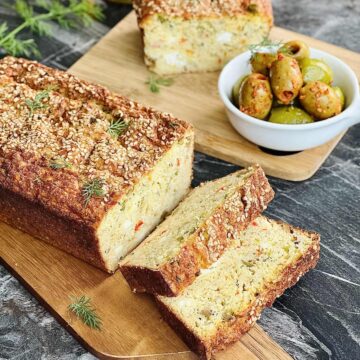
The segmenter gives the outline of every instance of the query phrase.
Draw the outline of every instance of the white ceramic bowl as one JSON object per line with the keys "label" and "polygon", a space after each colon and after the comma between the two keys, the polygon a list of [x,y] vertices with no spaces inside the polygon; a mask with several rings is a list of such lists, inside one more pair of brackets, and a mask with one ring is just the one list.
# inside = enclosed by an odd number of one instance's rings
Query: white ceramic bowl
{"label": "white ceramic bowl", "polygon": [[323,59],[332,69],[334,73],[334,86],[340,86],[345,93],[346,101],[346,106],[343,112],[336,116],[328,119],[308,124],[301,124],[295,125],[271,123],[267,121],[256,119],[242,112],[235,106],[231,103],[231,94],[232,88],[236,81],[242,76],[251,73],[249,62],[250,56],[250,52],[248,51],[236,57],[227,64],[223,69],[220,75],[218,83],[218,88],[220,96],[225,106],[226,112],[229,119],[234,128],[244,137],[256,144],[270,149],[282,151],[299,151],[315,147],[324,144],[346,129],[355,124],[360,122],[360,105],[359,84],[356,76],[352,69],[346,64],[334,56],[319,50],[311,49],[311,58]]}

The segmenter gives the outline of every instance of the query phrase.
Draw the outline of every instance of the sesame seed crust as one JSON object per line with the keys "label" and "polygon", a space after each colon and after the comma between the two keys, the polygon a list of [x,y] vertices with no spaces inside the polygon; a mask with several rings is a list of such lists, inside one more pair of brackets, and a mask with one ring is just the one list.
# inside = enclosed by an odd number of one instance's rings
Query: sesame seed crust
{"label": "sesame seed crust", "polygon": [[138,20],[140,24],[149,17],[155,14],[161,14],[170,17],[182,17],[185,19],[207,17],[238,16],[236,15],[255,13],[267,17],[272,26],[273,20],[272,8],[270,0],[200,0],[196,1],[190,0],[133,0],[133,6],[138,16]]}
{"label": "sesame seed crust", "polygon": [[[96,224],[108,209],[136,184],[142,176],[153,169],[159,159],[177,142],[193,131],[191,125],[172,116],[141,105],[114,93],[101,86],[83,81],[68,73],[47,67],[36,62],[11,57],[0,60],[0,186],[42,205],[58,215],[90,225]],[[101,196],[92,196],[84,207],[83,186],[96,179],[101,179],[102,192]],[[111,124],[121,122],[124,126],[123,132],[114,135],[110,130]],[[59,162],[64,165],[56,166]]]}

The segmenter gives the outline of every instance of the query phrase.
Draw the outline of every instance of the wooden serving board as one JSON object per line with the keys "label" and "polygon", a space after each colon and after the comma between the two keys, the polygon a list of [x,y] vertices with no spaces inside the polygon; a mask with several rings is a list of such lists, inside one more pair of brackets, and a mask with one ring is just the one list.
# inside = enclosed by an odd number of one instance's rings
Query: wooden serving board
{"label": "wooden serving board", "polygon": [[[141,40],[134,13],[131,13],[114,28],[95,46],[72,67],[69,71],[84,79],[104,85],[116,92],[126,95],[135,100],[163,111],[170,112],[176,116],[193,123],[196,129],[196,150],[239,165],[245,166],[255,163],[259,163],[268,175],[295,181],[305,180],[313,175],[331,152],[343,135],[342,134],[323,146],[291,155],[279,156],[266,153],[239,135],[232,127],[227,119],[223,105],[218,96],[217,89],[218,73],[187,74],[174,77],[175,83],[167,88],[162,88],[160,93],[156,94],[151,93],[145,83],[150,74],[144,64],[143,59]],[[348,63],[360,78],[360,54],[355,53],[281,28],[274,28],[270,37],[280,40],[303,39],[311,46],[331,53]]]}
{"label": "wooden serving board", "polygon": [[[0,222],[0,261],[22,281],[73,335],[98,357],[108,359],[192,360],[196,358],[167,324],[163,322],[150,296],[132,294],[119,272],[111,276],[51,246]],[[175,85],[162,89],[161,94],[152,94],[145,83],[149,75],[143,63],[140,38],[133,12],[117,26],[87,54],[71,68],[71,72],[85,79],[105,85],[115,91],[165,111],[173,112],[177,116],[191,121],[196,127],[196,146],[198,150],[241,165],[259,162],[268,174],[292,180],[302,180],[312,176],[342,136],[319,148],[288,156],[276,157],[263,152],[237,134],[228,123],[221,103],[217,96],[217,73],[197,74],[177,76]],[[286,360],[291,358],[257,325],[238,342],[216,356],[217,360]],[[91,330],[67,310],[71,296],[89,296],[103,321],[102,331]],[[360,74],[360,55],[282,29],[274,28],[272,37],[280,39],[302,38],[313,46],[330,52],[343,59]]]}
{"label": "wooden serving board", "polygon": [[[161,318],[151,297],[147,295],[133,294],[128,287],[120,271],[111,276],[49,245],[5,224],[0,221],[0,261],[34,293],[48,310],[86,347],[95,355],[102,359],[173,360],[196,360],[196,357]],[[291,359],[257,324],[250,332],[242,337],[240,341],[215,356],[215,360],[287,360]],[[78,297],[84,295],[89,296],[103,323],[101,331],[93,330],[87,327],[71,313],[66,309],[71,302],[70,296]]]}

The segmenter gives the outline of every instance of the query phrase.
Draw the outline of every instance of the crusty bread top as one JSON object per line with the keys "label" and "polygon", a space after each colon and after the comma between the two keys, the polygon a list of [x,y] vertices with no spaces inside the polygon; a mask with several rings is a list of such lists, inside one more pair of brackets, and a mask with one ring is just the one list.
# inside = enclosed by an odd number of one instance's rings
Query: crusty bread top
{"label": "crusty bread top", "polygon": [[[168,114],[158,112],[151,108],[145,107],[113,93],[103,87],[85,82],[68,73],[49,68],[36,62],[11,57],[0,59],[0,185],[46,207],[55,213],[76,220],[92,224],[98,221],[106,210],[111,206],[144,175],[153,168],[160,157],[177,141],[193,131],[191,125]],[[84,187],[95,179],[101,183],[101,196],[92,196],[85,207]],[[109,133],[110,124],[121,120],[126,127],[119,136]],[[49,92],[44,95],[44,89]]]}
{"label": "crusty bread top", "polygon": [[193,18],[227,16],[235,16],[240,14],[253,13],[260,14],[268,18],[270,23],[272,24],[273,20],[271,0],[199,0],[195,1],[191,0],[134,0],[133,5],[138,17],[139,23],[141,23],[150,16],[156,14],[161,14],[173,17],[182,17],[186,19]]}

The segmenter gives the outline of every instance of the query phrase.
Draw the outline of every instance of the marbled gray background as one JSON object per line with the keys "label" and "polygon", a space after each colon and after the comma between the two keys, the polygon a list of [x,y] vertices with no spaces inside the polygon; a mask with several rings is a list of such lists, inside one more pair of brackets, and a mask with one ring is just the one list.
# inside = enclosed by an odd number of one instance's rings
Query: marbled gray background
{"label": "marbled gray background", "polygon": [[[359,253],[360,205],[360,125],[349,131],[316,175],[310,180],[300,183],[295,183],[272,178],[271,183],[276,191],[276,197],[267,212],[270,216],[284,220],[293,224],[318,231],[322,236],[321,258],[317,268],[308,274],[293,288],[289,290],[275,303],[274,307],[265,311],[259,322],[268,333],[296,359],[336,359],[353,360],[360,359],[360,264]],[[0,264],[0,359],[39,359],[50,360],[95,359],[82,348],[26,290]],[[360,52],[360,0],[335,1],[327,0],[273,0],[276,25],[296,31]],[[55,39],[39,39],[43,63],[65,69],[72,64],[119,20],[128,11],[130,7],[110,5],[106,11],[107,17],[103,24],[97,23],[92,28],[76,33],[57,29]],[[201,181],[220,177],[238,168],[237,167],[202,154],[196,153],[194,186]],[[0,23],[5,19],[12,24],[17,23],[12,12],[0,6]]]}

